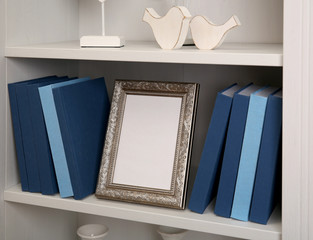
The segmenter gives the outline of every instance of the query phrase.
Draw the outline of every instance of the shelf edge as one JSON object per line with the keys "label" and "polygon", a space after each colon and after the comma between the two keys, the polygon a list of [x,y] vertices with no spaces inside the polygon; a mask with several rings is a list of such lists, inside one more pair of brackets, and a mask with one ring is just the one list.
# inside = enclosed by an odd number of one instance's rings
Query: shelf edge
{"label": "shelf edge", "polygon": [[[45,207],[62,210],[107,217],[159,225],[165,225],[178,228],[183,228],[189,230],[234,237],[248,239],[252,239],[259,240],[264,239],[281,240],[281,223],[280,226],[280,230],[266,230],[266,228],[257,224],[251,223],[244,223],[234,220],[225,220],[228,221],[232,221],[234,224],[229,224],[223,223],[224,219],[222,218],[216,217],[216,219],[221,221],[206,221],[199,219],[188,219],[187,217],[162,214],[162,208],[151,207],[154,209],[159,209],[161,213],[149,212],[145,210],[148,206],[138,206],[133,204],[131,208],[127,208],[127,204],[123,206],[123,203],[109,201],[110,206],[106,206],[101,199],[101,205],[98,204],[99,200],[94,197],[95,196],[88,197],[86,201],[78,201],[71,199],[62,199],[55,196],[45,196],[38,194],[26,193],[21,191],[19,193],[16,186],[4,192],[4,200],[7,202],[11,202],[25,204],[34,206]],[[180,210],[171,210],[174,212]],[[258,227],[250,227],[254,225]]]}

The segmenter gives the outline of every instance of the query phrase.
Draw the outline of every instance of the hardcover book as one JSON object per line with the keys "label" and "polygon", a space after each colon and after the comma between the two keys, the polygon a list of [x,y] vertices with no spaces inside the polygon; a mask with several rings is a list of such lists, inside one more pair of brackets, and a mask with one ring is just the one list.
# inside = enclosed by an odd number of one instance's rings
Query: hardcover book
{"label": "hardcover book", "polygon": [[204,146],[192,191],[188,207],[191,210],[198,213],[203,213],[212,199],[215,195],[215,190],[217,183],[216,179],[218,174],[222,152],[224,146],[230,112],[232,104],[233,96],[240,88],[236,83],[218,93],[215,103],[211,119],[206,138]]}
{"label": "hardcover book", "polygon": [[227,134],[223,159],[216,201],[215,208],[214,210],[217,215],[229,218],[231,214],[233,200],[237,175],[243,140],[249,104],[250,96],[253,92],[257,91],[260,87],[254,84],[250,84],[244,88],[240,91],[235,94],[234,96]]}
{"label": "hardcover book", "polygon": [[53,165],[51,152],[42,109],[40,97],[38,89],[40,87],[59,82],[67,81],[69,79],[66,77],[60,77],[43,82],[39,83],[29,84],[27,88],[30,106],[30,112],[29,116],[31,119],[33,137],[32,141],[35,148],[36,155],[34,160],[39,172],[41,193],[45,195],[51,195],[59,192],[58,189],[54,167]]}
{"label": "hardcover book", "polygon": [[100,78],[98,79],[81,82],[75,84],[54,88],[53,92],[56,109],[60,126],[65,153],[75,199],[81,199],[95,192],[103,149],[104,140],[110,108],[110,104],[104,79]]}
{"label": "hardcover book", "polygon": [[278,89],[273,87],[264,87],[251,95],[249,105],[242,148],[236,184],[234,198],[232,208],[231,217],[240,220],[244,221],[248,221],[249,214],[253,189],[254,185],[255,174],[259,152],[260,145],[265,113],[268,97],[271,94],[275,93]]}
{"label": "hardcover book", "polygon": [[266,224],[280,196],[281,189],[279,189],[280,184],[281,170],[280,165],[281,157],[281,146],[282,124],[282,91],[280,91],[275,94],[269,96],[265,116],[263,131],[258,162],[256,173],[255,182],[250,212],[249,221]]}
{"label": "hardcover book", "polygon": [[[50,79],[55,78],[55,76],[49,76],[25,81],[8,84],[9,97],[10,101],[11,112],[13,127],[14,137],[16,149],[18,164],[20,176],[22,189],[23,191],[40,192],[40,188],[39,179],[38,169],[33,169],[31,164],[32,156],[34,156],[35,152],[31,143],[32,142],[24,144],[27,139],[27,132],[30,128],[30,122],[28,118],[29,108],[29,103],[25,86],[28,84],[33,83],[44,81]],[[25,123],[23,118],[27,118]]]}
{"label": "hardcover book", "polygon": [[70,177],[67,164],[60,128],[53,96],[52,89],[63,86],[77,83],[89,80],[89,78],[81,78],[59,83],[43,86],[38,88],[40,96],[42,108],[44,116],[51,151],[56,175],[60,194],[61,198],[73,196],[73,191]]}

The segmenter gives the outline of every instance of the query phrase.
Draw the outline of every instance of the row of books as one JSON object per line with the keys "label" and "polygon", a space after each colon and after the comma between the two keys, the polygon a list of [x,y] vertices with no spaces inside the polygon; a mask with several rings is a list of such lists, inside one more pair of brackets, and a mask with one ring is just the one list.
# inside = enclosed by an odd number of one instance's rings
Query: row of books
{"label": "row of books", "polygon": [[216,194],[215,214],[224,217],[266,224],[280,196],[280,178],[281,142],[282,120],[282,89],[267,86],[263,87],[252,84],[242,87],[235,84],[218,93],[196,177],[188,207],[194,212],[203,213]]}
{"label": "row of books", "polygon": [[110,106],[104,78],[95,79],[85,78],[73,79],[66,77],[49,76],[10,84],[8,86],[13,127],[22,191],[39,192],[45,195],[51,195],[59,192],[61,197],[68,197],[72,196],[76,199],[81,199],[95,192],[96,185],[103,147],[105,132]]}

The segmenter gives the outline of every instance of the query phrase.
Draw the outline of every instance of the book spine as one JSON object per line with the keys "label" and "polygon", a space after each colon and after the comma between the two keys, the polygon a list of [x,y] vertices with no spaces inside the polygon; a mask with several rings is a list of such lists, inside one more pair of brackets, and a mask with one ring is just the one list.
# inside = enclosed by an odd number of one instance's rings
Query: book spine
{"label": "book spine", "polygon": [[261,138],[265,113],[267,98],[258,96],[252,94],[250,98],[249,106],[242,148],[237,179],[231,215],[232,218],[238,219],[244,221],[248,221],[253,188],[254,184],[255,174]]}
{"label": "book spine", "polygon": [[27,191],[29,190],[27,173],[25,160],[24,155],[24,151],[22,137],[21,129],[20,124],[18,106],[16,92],[16,86],[13,84],[9,84],[8,87],[10,104],[13,127],[14,137],[17,155],[17,158],[20,176],[22,189],[23,191]]}
{"label": "book spine", "polygon": [[225,217],[230,218],[232,206],[239,164],[245,128],[249,102],[250,97],[242,95],[236,94],[233,99],[232,111],[231,112],[228,129],[222,166],[218,189],[217,197],[215,207],[215,214]]}
{"label": "book spine", "polygon": [[40,87],[39,90],[41,100],[42,108],[46,125],[48,136],[52,154],[58,185],[61,197],[66,197],[73,196],[73,191],[69,173],[62,139],[59,124],[53,96],[51,85],[43,87]]}
{"label": "book spine", "polygon": [[280,190],[276,189],[279,185],[279,180],[276,176],[280,176],[279,171],[279,164],[281,156],[281,145],[282,123],[282,98],[270,96],[268,101],[264,124],[259,156],[256,174],[254,190],[253,195],[250,212],[249,220],[257,223],[266,224],[276,204]]}
{"label": "book spine", "polygon": [[215,195],[216,191],[216,181],[220,166],[220,160],[222,151],[224,146],[225,138],[232,101],[232,98],[219,93],[217,97],[213,111],[211,120],[204,146],[200,162],[197,173],[188,207],[194,212],[203,213],[206,208],[212,199]]}

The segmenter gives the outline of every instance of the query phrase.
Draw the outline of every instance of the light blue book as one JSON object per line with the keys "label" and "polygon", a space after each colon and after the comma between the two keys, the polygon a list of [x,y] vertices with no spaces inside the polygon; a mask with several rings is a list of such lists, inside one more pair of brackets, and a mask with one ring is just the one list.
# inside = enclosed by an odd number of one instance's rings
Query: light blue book
{"label": "light blue book", "polygon": [[75,79],[70,81],[62,82],[41,87],[38,88],[39,92],[45,121],[52,155],[54,165],[60,194],[62,198],[73,196],[73,190],[71,182],[64,149],[60,128],[56,109],[52,89],[73,84],[89,80],[91,78],[82,78],[80,79]]}
{"label": "light blue book", "polygon": [[271,94],[275,93],[278,89],[273,87],[264,87],[252,94],[250,99],[243,142],[241,153],[239,166],[232,208],[231,216],[232,218],[244,221],[248,221],[249,214],[253,190],[256,169],[262,133],[265,113],[268,97]]}

